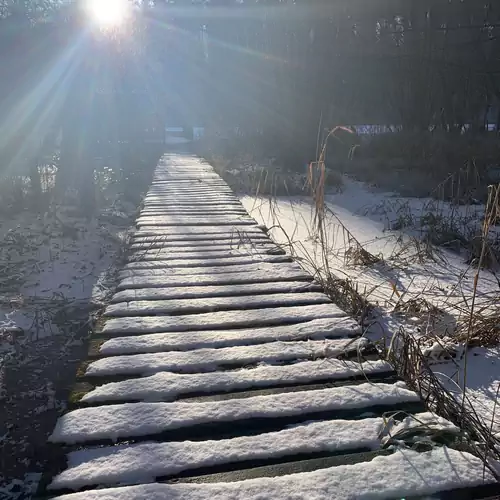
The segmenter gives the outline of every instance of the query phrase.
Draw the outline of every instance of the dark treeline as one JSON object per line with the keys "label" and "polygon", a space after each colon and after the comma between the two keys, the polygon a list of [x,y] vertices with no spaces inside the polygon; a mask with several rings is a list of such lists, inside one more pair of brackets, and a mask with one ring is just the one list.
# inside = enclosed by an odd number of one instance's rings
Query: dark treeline
{"label": "dark treeline", "polygon": [[142,141],[145,131],[162,128],[164,123],[203,126],[209,129],[235,128],[251,134],[257,131],[274,143],[281,144],[293,161],[301,162],[315,155],[319,122],[325,128],[337,125],[372,124],[396,125],[407,131],[421,132],[433,127],[454,135],[466,124],[480,135],[489,121],[500,128],[500,3],[481,0],[293,0],[244,0],[149,2],[139,5],[128,33],[95,34],[76,2],[3,0],[0,5],[0,122],[3,172],[36,164],[38,156],[52,150],[57,137],[60,141],[60,180],[63,187],[72,182],[83,186],[92,169],[86,168],[99,145],[111,148],[120,141]]}

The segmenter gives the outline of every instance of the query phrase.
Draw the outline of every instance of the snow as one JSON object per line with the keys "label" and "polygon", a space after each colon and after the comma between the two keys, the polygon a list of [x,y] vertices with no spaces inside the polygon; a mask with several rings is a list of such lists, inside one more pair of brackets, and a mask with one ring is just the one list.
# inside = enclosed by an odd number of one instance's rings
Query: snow
{"label": "snow", "polygon": [[0,308],[0,331],[14,328],[21,329],[26,335],[23,340],[37,340],[61,332],[60,327],[51,319],[56,311],[66,310],[68,315],[80,308],[86,308],[89,312],[93,306],[101,305],[108,292],[108,282],[112,269],[112,264],[125,236],[125,231],[110,224],[100,224],[95,220],[88,224],[78,219],[67,219],[75,229],[75,238],[63,235],[58,222],[48,219],[44,222],[31,213],[22,213],[11,221],[2,223],[0,233],[0,237],[4,243],[1,250],[10,254],[1,253],[0,260],[8,261],[12,270],[18,269],[16,281],[4,282],[0,283],[2,290],[2,304]]}
{"label": "snow", "polygon": [[[316,381],[350,378],[363,374],[367,375],[384,372],[391,372],[392,368],[388,363],[381,361],[368,361],[362,364],[351,361],[340,361],[336,359],[323,360],[304,362],[283,366],[259,366],[255,368],[232,371],[186,375],[163,371],[151,376],[102,385],[83,396],[82,401],[90,403],[109,401],[170,401],[181,395],[193,393],[225,392],[256,387],[265,387],[279,385],[310,383]],[[347,349],[358,349],[365,343],[365,339],[359,340],[340,340],[330,343],[328,347],[328,354],[331,358]],[[179,366],[178,371],[184,371]],[[233,359],[238,360],[237,356]]]}
{"label": "snow", "polygon": [[238,274],[255,271],[272,270],[277,270],[281,268],[285,271],[291,269],[300,270],[301,268],[293,263],[270,263],[260,262],[248,264],[222,266],[206,267],[170,268],[167,261],[137,261],[126,265],[124,270],[119,273],[119,278],[123,279],[136,276],[147,276],[184,275],[196,275],[203,274],[208,275],[224,273],[238,273]]}
{"label": "snow", "polygon": [[224,266],[219,265],[210,267],[204,263],[197,267],[184,268],[184,267],[171,268],[171,261],[153,260],[143,261],[139,260],[130,262],[125,265],[122,272],[126,272],[131,270],[146,269],[161,269],[166,270],[166,273],[189,274],[211,274],[207,272],[203,273],[199,272],[201,270],[213,269],[213,272],[232,272],[234,271],[245,272],[264,269],[269,270],[278,270],[283,268],[284,272],[289,269],[302,270],[300,266],[293,262],[267,262],[254,259],[252,263],[240,264],[233,264],[233,259],[227,263],[224,261]]}
{"label": "snow", "polygon": [[121,438],[146,436],[169,430],[178,429],[210,422],[226,422],[256,418],[276,418],[297,415],[312,415],[319,412],[326,411],[366,408],[376,405],[390,405],[419,401],[419,397],[401,383],[391,384],[377,384],[365,383],[360,385],[290,393],[286,393],[201,403],[131,403],[79,409],[63,415],[58,421],[53,433],[50,438],[51,442],[71,444],[103,439],[117,440]]}
{"label": "snow", "polygon": [[[466,370],[467,390],[466,401],[477,413],[483,420],[488,428],[492,428],[493,434],[500,439],[500,418],[498,404],[498,393],[500,382],[500,348],[477,348],[471,349],[468,356],[454,362],[436,361],[431,365],[434,372],[444,387],[452,391],[461,402],[463,392],[461,388],[463,384],[464,370]],[[494,406],[497,400],[497,407]]]}
{"label": "snow", "polygon": [[368,463],[364,462],[352,465],[343,465],[316,471],[271,478],[260,478],[229,483],[187,484],[151,484],[91,491],[61,496],[60,500],[159,500],[175,499],[182,500],[260,500],[266,498],[277,498],[285,500],[301,500],[305,498],[317,500],[372,500],[430,495],[438,492],[494,482],[491,475],[487,470],[483,480],[483,467],[481,461],[470,454],[446,448],[437,448],[422,454],[411,450],[397,450],[392,455],[377,457]]}
{"label": "snow", "polygon": [[212,226],[170,226],[142,228],[138,229],[135,233],[135,237],[153,237],[168,238],[172,240],[183,238],[201,239],[222,237],[224,238],[233,237],[237,238],[241,235],[260,235],[266,237],[265,233],[255,225],[242,228],[237,226],[231,227],[214,225]]}
{"label": "snow", "polygon": [[219,328],[232,328],[256,326],[267,326],[301,322],[319,318],[340,318],[347,315],[333,304],[321,304],[319,305],[280,307],[269,309],[258,309],[246,311],[229,311],[170,317],[141,317],[113,318],[108,320],[102,330],[104,334],[129,334],[152,333],[198,330],[205,330]]}
{"label": "snow", "polygon": [[[177,260],[168,260],[168,267],[174,268],[178,267],[182,268],[195,267],[224,266],[228,265],[247,264],[262,262],[273,262],[280,263],[289,261],[289,257],[281,255],[269,255],[261,253],[254,253],[246,255],[237,254],[223,258],[215,258],[209,259],[200,254],[195,258],[184,258]],[[134,254],[132,258],[147,261],[163,260],[168,255],[159,251],[152,250]]]}
{"label": "snow", "polygon": [[164,314],[186,314],[190,312],[208,312],[218,310],[246,309],[272,307],[280,307],[292,305],[298,305],[332,303],[324,293],[312,293],[284,293],[236,297],[203,298],[197,299],[181,299],[136,301],[116,303],[108,306],[105,311],[105,316],[112,317]]}
{"label": "snow", "polygon": [[237,247],[242,242],[253,245],[264,245],[268,243],[267,236],[263,233],[260,235],[246,235],[242,238],[234,236],[220,239],[216,239],[212,236],[208,235],[203,240],[194,240],[182,241],[172,240],[169,236],[163,237],[159,236],[155,237],[145,237],[141,238],[137,237],[133,238],[133,243],[130,247],[134,248],[148,244],[155,245],[163,245],[164,248],[170,248],[174,249],[181,248],[192,248],[194,251],[200,247],[227,246]]}
{"label": "snow", "polygon": [[[211,285],[217,285],[262,284],[270,282],[296,281],[300,280],[309,281],[313,281],[310,274],[294,266],[288,269],[279,266],[276,270],[266,269],[263,271],[246,272],[245,274],[229,273],[220,273],[216,275],[197,275],[185,276],[172,274],[172,275],[161,277],[136,277],[123,279],[117,286],[118,290],[149,288],[188,287],[195,287]],[[271,260],[270,256],[265,260]]]}
{"label": "snow", "polygon": [[145,375],[166,370],[191,373],[216,370],[219,365],[242,365],[260,362],[280,362],[299,359],[311,359],[319,357],[332,357],[340,354],[350,341],[342,342],[331,340],[324,341],[280,342],[274,342],[252,346],[240,346],[212,349],[200,349],[184,352],[164,352],[117,356],[97,360],[89,365],[86,372],[86,376],[129,375],[135,374]]}
{"label": "snow", "polygon": [[136,223],[138,227],[149,226],[192,226],[217,225],[224,225],[228,226],[237,225],[243,226],[256,224],[255,220],[247,216],[213,216],[204,215],[203,217],[194,217],[185,216],[181,217],[155,216],[142,216],[137,219]]}
{"label": "snow", "polygon": [[252,257],[256,260],[268,256],[273,247],[266,249],[267,248],[246,247],[238,248],[235,246],[226,250],[198,250],[191,252],[177,252],[169,249],[149,250],[141,250],[133,251],[130,256],[130,260],[139,258],[142,260],[154,260],[175,261],[188,260],[195,261],[223,259],[236,257],[247,258]]}
{"label": "snow", "polygon": [[4,205],[0,218],[0,457],[0,498],[30,498],[35,491],[47,452],[45,444],[59,413],[65,408],[65,402],[59,399],[62,384],[68,384],[64,374],[74,373],[75,358],[84,355],[84,342],[95,314],[107,301],[115,280],[115,266],[128,237],[128,229],[136,208],[110,190],[103,191],[98,184],[96,213],[92,219],[87,221],[73,205],[58,203],[45,204],[50,198],[47,192],[40,200],[48,212],[36,211],[31,199],[26,199],[30,207],[14,214]]}
{"label": "snow", "polygon": [[361,327],[351,318],[346,317],[337,319],[318,319],[302,323],[283,326],[250,329],[203,331],[196,331],[187,333],[166,333],[114,338],[107,341],[101,346],[100,351],[101,355],[132,354],[137,353],[160,352],[174,350],[185,350],[207,348],[217,348],[242,345],[251,345],[276,341],[296,341],[309,339],[318,340],[335,337],[353,336],[361,334]]}
{"label": "snow", "polygon": [[[388,345],[392,334],[402,326],[420,339],[424,348],[432,346],[438,339],[460,355],[464,350],[454,342],[453,332],[458,320],[466,315],[469,309],[474,285],[475,268],[464,263],[463,256],[441,249],[435,249],[436,259],[421,262],[410,237],[421,237],[425,228],[415,229],[411,227],[398,231],[391,230],[395,222],[421,218],[430,213],[445,217],[454,217],[462,224],[478,227],[485,206],[454,206],[434,200],[398,197],[393,193],[377,192],[360,183],[344,178],[344,192],[326,195],[326,205],[354,236],[365,249],[384,258],[384,262],[370,266],[355,266],[346,261],[347,238],[337,219],[327,213],[327,258],[325,259],[314,234],[312,219],[313,209],[310,199],[303,197],[277,197],[270,203],[268,199],[245,196],[241,201],[258,222],[270,226],[280,224],[288,236],[278,229],[271,230],[273,239],[279,243],[293,242],[293,254],[302,259],[301,264],[308,270],[318,269],[325,274],[326,263],[333,274],[341,278],[348,277],[369,302],[378,306],[379,314],[368,334],[374,341],[384,336]],[[471,348],[464,359],[431,361],[432,367],[446,386],[456,391],[459,398],[461,391],[456,384],[462,385],[464,371],[467,364],[467,396],[489,426],[493,418],[495,431],[500,433],[500,416],[493,417],[497,392],[500,381],[497,360],[500,356],[500,347],[487,349]],[[476,308],[489,307],[497,302],[498,282],[494,275],[487,271],[480,271]],[[423,314],[418,317],[401,317],[395,310],[396,303],[423,299],[444,311],[438,318]]]}
{"label": "snow", "polygon": [[152,201],[144,202],[144,208],[153,209],[177,209],[175,208],[191,210],[192,209],[202,209],[208,212],[214,208],[240,208],[242,205],[238,198],[218,201],[216,200],[210,200],[196,201],[190,200],[186,201],[183,197],[173,200],[168,198],[163,201]]}
{"label": "snow", "polygon": [[162,249],[174,253],[218,252],[239,251],[243,251],[252,253],[258,250],[262,250],[264,253],[269,250],[278,251],[279,247],[269,241],[263,240],[258,240],[249,244],[245,243],[241,243],[233,239],[226,243],[210,242],[205,244],[205,246],[197,245],[193,246],[171,247],[167,242],[149,242],[132,244],[130,248],[133,252],[150,249]]}
{"label": "snow", "polygon": [[134,445],[119,445],[114,447],[98,448],[74,452],[68,455],[68,468],[54,479],[49,489],[66,488],[75,490],[88,485],[106,485],[150,483],[157,477],[177,474],[183,471],[202,467],[248,460],[265,459],[303,453],[344,450],[359,448],[377,449],[380,442],[378,437],[385,426],[383,418],[370,418],[358,421],[338,420],[312,423],[291,428],[282,431],[215,441],[211,440],[198,442],[147,443]]}
{"label": "snow", "polygon": [[[164,206],[151,206],[146,204],[141,211],[141,214],[146,215],[146,214],[155,215],[190,215],[207,214],[207,208],[203,206],[184,207]],[[246,214],[246,211],[242,205],[226,206],[212,206],[210,209],[210,213],[215,215],[240,214]]]}
{"label": "snow", "polygon": [[[113,303],[139,300],[185,299],[207,297],[223,297],[250,296],[255,294],[276,293],[284,293],[317,292],[321,291],[321,287],[317,284],[297,281],[298,282],[275,282],[263,284],[248,284],[238,285],[166,288],[158,288],[131,290],[124,290],[114,295],[111,302]],[[241,267],[237,265],[235,269],[230,266],[230,272],[240,273],[254,270],[256,268],[265,268],[264,265],[250,266]],[[216,268],[189,268],[188,271],[194,270],[193,274],[205,274],[204,270],[214,270],[221,272],[221,267]],[[212,271],[206,273],[212,275]],[[222,268],[224,271],[228,268]],[[189,272],[183,274],[190,274]]]}
{"label": "snow", "polygon": [[167,233],[137,230],[132,237],[133,242],[164,242],[170,246],[205,245],[215,241],[222,240],[222,243],[227,242],[231,242],[259,240],[268,240],[268,235],[264,232],[253,227],[245,228],[245,231],[237,231],[232,228],[228,228],[224,227],[222,231],[216,232],[212,232],[214,228],[208,228],[207,232]]}

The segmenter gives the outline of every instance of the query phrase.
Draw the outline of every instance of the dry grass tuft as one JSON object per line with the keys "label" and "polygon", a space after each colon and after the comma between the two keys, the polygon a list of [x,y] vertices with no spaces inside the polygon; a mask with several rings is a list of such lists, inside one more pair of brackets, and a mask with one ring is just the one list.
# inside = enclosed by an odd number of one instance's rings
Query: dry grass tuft
{"label": "dry grass tuft", "polygon": [[421,344],[423,340],[414,337],[404,329],[400,329],[400,331],[394,335],[389,348],[385,353],[385,357],[395,368],[397,372],[406,382],[409,388],[417,392],[429,409],[452,422],[464,431],[464,447],[483,460],[485,468],[490,468],[489,463],[491,458],[496,460],[500,459],[500,438],[492,433],[492,429],[476,411],[474,405],[464,393],[463,400],[445,387],[430,367],[428,358],[424,355]]}
{"label": "dry grass tuft", "polygon": [[360,290],[358,283],[348,278],[341,279],[337,277],[330,272],[325,274],[318,273],[315,278],[323,288],[325,293],[331,300],[345,311],[351,315],[363,325],[365,319],[373,312],[373,306],[368,300],[369,293],[368,290]]}
{"label": "dry grass tuft", "polygon": [[489,314],[478,312],[472,315],[472,318],[465,318],[457,322],[457,325],[453,337],[458,343],[468,343],[469,347],[495,347],[500,345],[500,309],[494,312]]}
{"label": "dry grass tuft", "polygon": [[406,315],[429,315],[436,316],[444,313],[438,308],[422,297],[417,298],[411,298],[405,301],[403,300],[399,300],[394,308],[394,312],[400,313]]}

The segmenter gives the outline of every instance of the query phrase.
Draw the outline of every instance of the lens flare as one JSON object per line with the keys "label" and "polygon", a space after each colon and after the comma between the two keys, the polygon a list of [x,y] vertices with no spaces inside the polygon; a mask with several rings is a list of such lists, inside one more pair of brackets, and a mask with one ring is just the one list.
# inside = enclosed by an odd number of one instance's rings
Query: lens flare
{"label": "lens flare", "polygon": [[87,10],[89,15],[95,23],[102,27],[111,27],[118,26],[124,23],[129,15],[130,11],[130,5],[128,0],[87,0]]}

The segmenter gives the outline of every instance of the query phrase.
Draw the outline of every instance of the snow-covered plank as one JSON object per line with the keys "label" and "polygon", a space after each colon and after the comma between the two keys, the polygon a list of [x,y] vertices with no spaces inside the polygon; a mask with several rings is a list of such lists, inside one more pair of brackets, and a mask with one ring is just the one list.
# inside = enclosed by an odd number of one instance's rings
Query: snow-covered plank
{"label": "snow-covered plank", "polygon": [[[181,299],[211,297],[230,297],[243,296],[256,294],[287,293],[318,292],[322,290],[320,284],[299,281],[293,282],[285,282],[275,282],[263,284],[250,284],[218,286],[189,287],[167,288],[158,288],[131,290],[124,290],[117,293],[111,298],[111,303],[123,302],[127,302],[135,300],[156,300]],[[193,274],[205,274],[202,270],[211,268],[188,268],[196,270]],[[213,268],[217,271],[225,268]],[[242,272],[235,269],[233,272]],[[183,268],[182,271],[189,271]],[[212,271],[207,274],[214,274]]]}
{"label": "snow-covered plank", "polygon": [[146,195],[144,199],[146,201],[151,201],[180,200],[200,202],[207,201],[221,201],[225,200],[234,201],[239,199],[232,191],[206,190],[205,191],[195,192],[170,191],[156,192],[151,192]]}
{"label": "snow-covered plank", "polygon": [[156,243],[160,243],[172,248],[190,246],[203,246],[229,244],[237,245],[241,242],[251,244],[257,244],[271,241],[267,235],[263,232],[257,233],[237,233],[229,231],[225,233],[213,234],[190,234],[143,236],[138,234],[132,237],[133,244]]}
{"label": "snow-covered plank", "polygon": [[205,183],[205,184],[196,186],[190,185],[183,186],[179,184],[175,185],[168,185],[162,184],[152,185],[147,195],[153,195],[157,194],[162,195],[167,194],[175,194],[186,195],[189,197],[205,194],[211,194],[215,195],[220,194],[231,195],[235,196],[234,192],[226,185],[218,183]]}
{"label": "snow-covered plank", "polygon": [[238,199],[226,201],[212,201],[208,200],[198,201],[188,201],[184,199],[172,200],[152,201],[144,202],[143,206],[150,208],[177,208],[175,207],[184,208],[203,208],[208,211],[215,207],[235,207],[237,208],[242,206]]}
{"label": "snow-covered plank", "polygon": [[257,240],[251,243],[246,242],[240,244],[235,240],[225,243],[217,244],[217,239],[206,245],[190,245],[188,241],[182,246],[171,246],[166,242],[153,242],[133,243],[130,247],[132,251],[142,251],[150,249],[161,250],[167,251],[173,253],[185,253],[189,252],[193,253],[216,252],[244,252],[249,253],[258,251],[268,254],[269,251],[276,252],[281,252],[280,248],[269,240]]}
{"label": "snow-covered plank", "polygon": [[171,201],[176,199],[188,201],[197,201],[201,202],[217,200],[228,200],[235,201],[239,199],[230,191],[225,192],[220,190],[205,190],[196,192],[188,191],[183,192],[179,191],[150,192],[144,199],[144,201],[158,200],[159,201]]}
{"label": "snow-covered plank", "polygon": [[177,299],[121,302],[109,305],[106,309],[104,315],[108,317],[145,316],[160,314],[186,314],[219,310],[252,309],[271,307],[281,307],[293,305],[323,304],[332,302],[324,293],[283,293],[247,296],[203,298],[195,299]]}
{"label": "snow-covered plank", "polygon": [[250,346],[242,346],[213,349],[200,349],[189,351],[177,351],[116,356],[100,359],[89,364],[86,371],[85,375],[91,377],[101,377],[113,375],[140,375],[144,376],[162,371],[171,371],[183,373],[190,373],[216,371],[219,366],[234,365],[242,366],[259,362],[273,363],[304,359],[327,358],[338,356],[353,339],[347,339],[344,343],[336,340],[287,342],[275,342]]}
{"label": "snow-covered plank", "polygon": [[139,217],[136,222],[137,227],[154,226],[191,226],[220,225],[228,225],[226,226],[239,225],[243,226],[248,225],[255,225],[256,221],[250,217],[236,216],[219,216],[187,217],[182,217]]}
{"label": "snow-covered plank", "polygon": [[208,189],[218,189],[226,191],[230,191],[229,186],[225,182],[220,179],[213,178],[209,179],[205,178],[204,182],[184,182],[173,180],[170,182],[153,182],[150,187],[150,191],[162,190],[185,190],[188,192],[193,192],[202,191]]}
{"label": "snow-covered plank", "polygon": [[132,403],[77,409],[60,417],[49,440],[53,442],[71,444],[104,439],[116,440],[120,438],[138,437],[152,435],[165,431],[189,427],[194,425],[215,422],[220,423],[259,418],[271,419],[275,418],[300,415],[306,416],[325,411],[345,410],[399,404],[406,402],[419,402],[419,396],[399,382],[395,384],[374,384],[370,383],[317,390],[275,394],[263,396],[196,403],[175,402],[171,403]]}
{"label": "snow-covered plank", "polygon": [[105,342],[100,349],[101,355],[110,355],[148,353],[170,351],[180,351],[205,348],[219,348],[233,346],[253,345],[281,341],[320,340],[361,335],[362,329],[353,319],[347,317],[336,319],[318,319],[307,322],[283,326],[260,328],[231,330],[197,331],[186,333],[163,333],[113,338]]}
{"label": "snow-covered plank", "polygon": [[147,257],[148,255],[157,256],[157,260],[163,260],[167,261],[176,260],[185,260],[198,259],[202,258],[207,260],[212,259],[219,259],[235,257],[255,256],[257,258],[262,255],[268,256],[276,247],[267,245],[267,246],[254,247],[247,245],[239,247],[235,245],[223,250],[207,250],[195,249],[191,252],[179,251],[168,249],[153,249],[153,251],[148,251],[148,249],[140,249],[132,252],[131,257],[132,259],[134,256]]}
{"label": "snow-covered plank", "polygon": [[398,449],[392,455],[375,457],[371,462],[363,462],[351,465],[344,465],[308,472],[276,477],[266,477],[237,482],[198,484],[182,483],[172,484],[158,483],[90,491],[61,496],[60,500],[160,500],[178,499],[201,500],[221,500],[236,499],[240,500],[277,499],[287,500],[310,499],[318,500],[375,499],[421,497],[449,490],[477,486],[482,484],[495,482],[494,477],[483,465],[481,460],[470,454],[444,447],[421,453],[408,449]]}
{"label": "snow-covered plank", "polygon": [[266,256],[271,255],[275,252],[280,251],[276,245],[266,242],[262,245],[234,244],[221,249],[207,249],[203,247],[194,247],[191,251],[171,249],[162,247],[158,249],[148,247],[136,249],[131,253],[132,256],[147,257],[148,255],[157,256],[157,260],[180,260],[185,259],[187,260],[204,258],[207,259],[221,259],[235,257],[240,257],[253,256],[258,257],[262,255]]}
{"label": "snow-covered plank", "polygon": [[[136,271],[143,270],[158,270],[162,271],[158,275],[195,275],[204,274],[227,273],[243,273],[263,270],[261,271],[276,270],[281,269],[285,273],[290,270],[300,271],[301,267],[292,262],[277,263],[263,262],[251,262],[253,263],[209,267],[205,266],[197,267],[189,267],[185,268],[181,267],[172,268],[169,264],[170,261],[160,261],[152,260],[150,261],[139,261],[128,263],[120,274],[124,279],[126,272],[132,270]],[[155,275],[155,273],[146,273],[144,274],[138,273],[134,276],[144,276]]]}
{"label": "snow-covered plank", "polygon": [[203,183],[214,182],[224,182],[219,175],[212,170],[204,169],[193,169],[189,168],[189,172],[185,171],[174,171],[170,169],[164,172],[156,172],[153,181],[154,186],[162,183],[166,185],[170,185],[175,182],[184,182],[188,185],[193,186],[202,185]]}
{"label": "snow-covered plank", "polygon": [[170,210],[162,207],[163,208],[146,208],[140,211],[139,217],[142,218],[147,217],[158,218],[169,217],[167,218],[178,217],[185,218],[183,217],[195,218],[216,217],[249,217],[248,213],[244,210],[238,209],[239,208],[233,209],[228,208],[216,210],[211,210],[204,208],[200,209],[178,210],[174,208]]}
{"label": "snow-covered plank", "polygon": [[136,245],[158,244],[164,246],[164,248],[183,248],[190,247],[194,249],[200,247],[227,245],[237,246],[241,243],[255,245],[272,244],[276,246],[263,232],[262,235],[233,235],[229,234],[220,238],[215,238],[208,235],[204,237],[196,237],[190,240],[177,239],[176,237],[163,237],[159,236],[155,237],[144,237],[136,236],[132,238],[132,247],[136,247]]}
{"label": "snow-covered plank", "polygon": [[205,239],[207,235],[213,235],[222,234],[226,239],[228,234],[237,237],[241,235],[253,234],[266,235],[257,224],[253,226],[235,227],[205,226],[200,227],[198,226],[187,227],[177,226],[155,227],[138,229],[133,235],[140,237],[149,236],[157,237],[158,236],[163,237],[167,236],[172,237],[184,235],[187,236],[203,236]]}
{"label": "snow-covered plank", "polygon": [[[232,256],[213,258],[187,258],[172,260],[168,260],[166,265],[170,268],[181,268],[212,267],[229,266],[262,263],[286,263],[291,259],[285,255],[249,254],[246,256]],[[158,255],[159,251],[149,250],[147,251],[139,252],[130,257],[129,262],[146,261],[155,261],[160,260],[165,263],[163,254]]]}
{"label": "snow-covered plank", "polygon": [[190,179],[184,175],[182,179],[179,174],[173,172],[169,173],[161,174],[161,178],[154,177],[150,188],[161,188],[163,187],[167,189],[172,187],[179,188],[186,188],[201,189],[208,186],[220,186],[226,188],[230,186],[219,176],[214,172],[209,172],[207,171],[198,173],[193,172],[192,176],[199,176],[199,178]]}
{"label": "snow-covered plank", "polygon": [[216,194],[196,195],[190,196],[178,194],[153,194],[147,195],[144,199],[145,202],[153,202],[174,201],[181,200],[193,202],[218,201],[220,202],[231,201],[236,201],[239,199],[233,194],[226,194],[222,193],[220,194]]}
{"label": "snow-covered plank", "polygon": [[229,439],[194,442],[146,443],[82,450],[68,454],[68,469],[55,477],[49,489],[64,489],[76,490],[85,486],[151,483],[158,477],[173,475],[188,470],[227,463],[283,457],[301,453],[330,452],[360,448],[377,449],[380,442],[378,437],[385,425],[383,418],[371,418],[358,421],[338,420],[312,423],[277,432],[266,433],[255,436],[247,436]]}
{"label": "snow-covered plank", "polygon": [[191,187],[187,184],[185,187],[177,186],[169,188],[159,185],[154,189],[150,189],[146,196],[151,197],[176,196],[180,197],[184,196],[188,198],[199,198],[206,194],[212,197],[233,197],[238,198],[230,188],[221,184],[207,184],[203,187]]}
{"label": "snow-covered plank", "polygon": [[141,277],[127,278],[121,281],[117,286],[117,290],[149,288],[190,287],[196,287],[210,285],[219,285],[254,284],[259,283],[293,281],[312,281],[313,277],[304,271],[291,268],[286,270],[280,268],[277,270],[254,271],[243,274],[235,273],[222,273],[210,275],[176,275],[174,274],[163,277]]}
{"label": "snow-covered plank", "polygon": [[213,241],[211,245],[204,246],[198,245],[193,246],[173,247],[173,248],[164,242],[153,242],[135,243],[130,246],[132,252],[151,249],[159,249],[173,253],[185,253],[189,252],[194,253],[217,252],[243,252],[247,253],[258,252],[279,251],[279,247],[270,241],[268,240],[264,240],[258,241],[253,244],[243,243],[239,244],[236,240],[226,244],[217,244]]}
{"label": "snow-covered plank", "polygon": [[266,268],[253,261],[247,264],[229,265],[227,266],[221,265],[210,267],[201,266],[199,267],[177,267],[173,268],[169,266],[169,261],[138,261],[131,264],[140,263],[145,264],[149,263],[156,264],[160,263],[164,265],[131,267],[121,271],[118,275],[119,279],[125,279],[134,277],[159,276],[168,276],[172,274],[181,275],[204,275],[238,273],[265,270]]}
{"label": "snow-covered plank", "polygon": [[337,420],[311,423],[276,432],[265,433],[254,436],[246,436],[228,439],[194,442],[146,443],[80,450],[68,454],[67,469],[53,479],[49,489],[65,489],[76,490],[86,486],[152,483],[156,478],[175,475],[184,471],[225,464],[252,460],[280,458],[298,454],[326,452],[364,448],[375,450],[380,447],[382,435],[422,424],[430,428],[454,430],[454,426],[445,420],[430,413],[420,413],[397,424],[382,418],[368,418],[361,420]]}
{"label": "snow-covered plank", "polygon": [[200,197],[206,194],[215,196],[222,195],[235,196],[235,194],[227,187],[220,185],[216,186],[196,187],[189,187],[183,188],[179,187],[163,188],[150,189],[147,196],[169,196],[173,195],[182,196],[186,196],[187,198]]}
{"label": "snow-covered plank", "polygon": [[217,208],[213,208],[209,211],[205,208],[188,208],[184,209],[160,207],[158,208],[144,208],[140,213],[141,216],[161,216],[165,215],[170,216],[180,215],[185,216],[197,216],[210,214],[211,215],[244,215],[248,213],[242,208],[231,208],[225,207]]}
{"label": "snow-covered plank", "polygon": [[179,182],[165,183],[153,183],[150,188],[149,193],[160,192],[179,192],[187,194],[198,193],[202,193],[208,191],[216,193],[233,193],[227,184],[215,181],[206,182],[197,184],[193,183],[186,183],[184,184]]}
{"label": "snow-covered plank", "polygon": [[[340,361],[336,359],[307,361],[285,366],[260,366],[256,368],[239,370],[208,373],[186,374],[180,374],[162,371],[151,376],[102,385],[89,392],[81,400],[88,403],[96,403],[110,401],[172,401],[182,395],[193,393],[228,392],[238,390],[261,387],[281,386],[339,379],[345,379],[365,374],[370,375],[392,371],[391,366],[383,361],[369,361],[362,364],[352,361]],[[340,354],[350,343],[353,348],[362,346],[365,339],[349,340],[344,339],[335,341],[335,348]]]}
{"label": "snow-covered plank", "polygon": [[320,318],[337,318],[346,317],[345,313],[333,304],[284,307],[265,309],[259,309],[243,311],[229,311],[170,317],[165,316],[155,317],[134,317],[109,319],[103,327],[103,334],[127,334],[156,333],[173,331],[206,330],[218,328],[225,329],[244,327],[282,325],[302,322]]}
{"label": "snow-covered plank", "polygon": [[202,193],[208,191],[212,192],[216,194],[220,193],[225,194],[234,194],[227,184],[215,181],[211,181],[203,183],[188,183],[182,184],[176,181],[169,183],[154,183],[152,184],[148,193],[163,192],[177,192],[189,195],[192,194]]}

